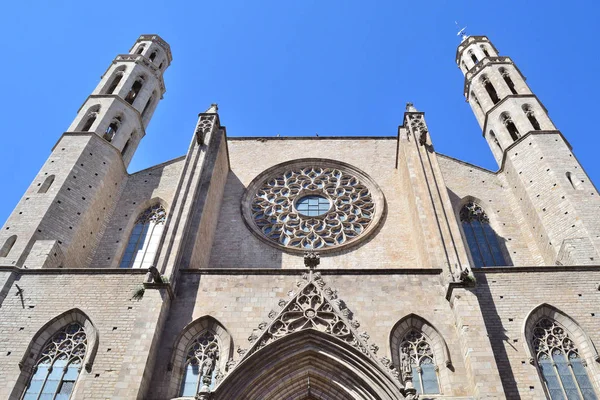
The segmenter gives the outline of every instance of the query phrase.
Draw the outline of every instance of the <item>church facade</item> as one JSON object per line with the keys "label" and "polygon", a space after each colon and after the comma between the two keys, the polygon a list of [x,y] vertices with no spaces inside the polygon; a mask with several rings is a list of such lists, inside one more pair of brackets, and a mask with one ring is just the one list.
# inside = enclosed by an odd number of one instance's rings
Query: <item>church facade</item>
{"label": "church facade", "polygon": [[561,133],[510,57],[502,56],[486,36],[464,36],[455,56],[464,77],[464,93],[500,168],[495,173],[436,152],[423,113],[409,103],[396,135],[376,137],[228,137],[215,104],[199,115],[186,155],[129,175],[126,169],[165,90],[163,74],[172,59],[169,45],[157,35],[141,35],[127,54],[117,55],[0,231],[0,397],[13,400],[66,399],[345,400],[440,399],[598,399],[600,395],[600,357],[595,344],[600,341],[600,196]]}

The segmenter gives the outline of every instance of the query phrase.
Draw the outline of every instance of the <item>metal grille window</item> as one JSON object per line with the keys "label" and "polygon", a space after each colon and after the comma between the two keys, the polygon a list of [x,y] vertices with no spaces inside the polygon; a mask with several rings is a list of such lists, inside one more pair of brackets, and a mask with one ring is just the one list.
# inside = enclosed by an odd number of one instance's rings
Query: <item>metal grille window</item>
{"label": "metal grille window", "polygon": [[149,268],[153,264],[162,234],[166,218],[166,210],[160,205],[155,205],[144,211],[138,218],[130,236],[128,244],[126,248],[120,264],[120,268]]}
{"label": "metal grille window", "polygon": [[434,362],[433,352],[430,345],[422,332],[413,329],[404,335],[400,347],[401,359],[407,359],[412,368],[413,383],[416,389],[419,394],[440,394],[437,373],[437,368]]}
{"label": "metal grille window", "polygon": [[475,267],[496,266],[500,266],[507,265],[501,251],[496,234],[489,224],[489,219],[481,207],[474,202],[470,202],[463,207],[460,212],[460,218],[466,239]]}
{"label": "metal grille window", "polygon": [[65,327],[55,334],[43,348],[28,387],[21,400],[68,400],[71,394],[80,371],[82,362],[87,350],[87,338],[83,327],[78,323],[72,323]]}
{"label": "metal grille window", "polygon": [[192,342],[188,349],[181,388],[181,396],[188,397],[196,396],[201,387],[205,385],[212,390],[216,382],[216,374],[219,369],[215,367],[219,359],[219,344],[216,335],[209,331],[205,331]]}
{"label": "metal grille window", "polygon": [[555,321],[548,318],[543,318],[536,325],[533,331],[532,345],[536,354],[538,364],[551,400],[598,400],[591,381],[586,371],[587,367],[585,361],[580,358],[578,349],[563,327]]}

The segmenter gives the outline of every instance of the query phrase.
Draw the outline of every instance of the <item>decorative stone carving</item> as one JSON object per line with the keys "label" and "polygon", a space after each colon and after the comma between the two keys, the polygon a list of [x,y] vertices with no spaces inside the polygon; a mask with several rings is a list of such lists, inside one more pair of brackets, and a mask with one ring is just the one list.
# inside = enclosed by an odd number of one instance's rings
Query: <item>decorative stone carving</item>
{"label": "decorative stone carving", "polygon": [[[372,230],[381,217],[384,207],[383,196],[378,187],[365,175],[344,164],[320,160],[305,163],[298,161],[287,167],[279,167],[272,173],[265,172],[251,183],[243,199],[243,213],[247,223],[254,233],[269,244],[282,247],[291,252],[303,252],[307,250],[332,251],[356,241]],[[318,256],[308,253],[305,259],[305,265],[310,268],[315,268],[319,261]]]}
{"label": "decorative stone carving", "polygon": [[304,263],[306,268],[312,269],[316,268],[320,263],[320,254],[313,251],[309,251],[304,253]]}

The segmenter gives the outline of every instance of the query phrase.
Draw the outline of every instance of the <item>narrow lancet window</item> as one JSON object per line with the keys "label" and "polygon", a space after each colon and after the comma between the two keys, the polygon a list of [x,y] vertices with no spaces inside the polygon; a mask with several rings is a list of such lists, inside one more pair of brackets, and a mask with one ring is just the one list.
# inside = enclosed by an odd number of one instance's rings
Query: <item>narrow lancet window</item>
{"label": "narrow lancet window", "polygon": [[471,90],[470,96],[478,107],[481,112],[483,113],[483,108],[479,100],[476,96],[474,92],[472,91]]}
{"label": "narrow lancet window", "polygon": [[515,87],[514,83],[511,78],[510,75],[506,69],[503,68],[499,70],[505,82],[509,88],[512,94],[517,94],[517,91]]}
{"label": "narrow lancet window", "polygon": [[120,268],[148,268],[153,265],[166,220],[166,211],[162,206],[158,204],[147,209],[138,217],[132,231],[126,248],[120,264]]}
{"label": "narrow lancet window", "polygon": [[86,132],[90,130],[95,121],[96,121],[98,114],[97,112],[91,112],[88,117],[84,125],[81,130],[82,131]]}
{"label": "narrow lancet window", "polygon": [[143,85],[143,78],[141,77],[135,81],[125,99],[129,104],[133,104],[134,101],[138,95]]}
{"label": "narrow lancet window", "polygon": [[202,387],[206,387],[212,390],[216,382],[216,376],[218,369],[216,366],[220,356],[220,349],[217,336],[213,332],[207,331],[203,331],[188,347],[184,369],[184,374],[181,385],[180,394],[183,397],[194,397]]}
{"label": "narrow lancet window", "polygon": [[112,81],[106,92],[108,94],[114,94],[115,91],[117,87],[121,81],[124,74],[124,71],[116,71],[115,76]]}
{"label": "narrow lancet window", "polygon": [[528,105],[523,105],[522,109],[527,117],[532,126],[534,130],[541,130],[541,128],[539,122],[535,116],[535,113],[532,108]]}
{"label": "narrow lancet window", "polygon": [[497,236],[489,223],[489,219],[481,207],[473,201],[463,206],[460,212],[460,219],[466,239],[475,267],[498,266],[504,266],[506,263],[499,245]]}
{"label": "narrow lancet window", "polygon": [[15,243],[17,239],[17,235],[12,235],[6,240],[4,244],[0,250],[0,257],[7,257]]}
{"label": "narrow lancet window", "polygon": [[495,144],[496,144],[500,151],[504,151],[503,150],[493,130],[490,130],[490,137]]}
{"label": "narrow lancet window", "polygon": [[111,142],[116,134],[120,126],[121,122],[121,121],[120,117],[115,117],[111,123],[110,123],[103,136],[103,138],[109,142]]}
{"label": "narrow lancet window", "polygon": [[486,57],[490,57],[490,55],[488,51],[487,50],[486,46],[482,45],[479,47],[481,48],[483,52]]}
{"label": "narrow lancet window", "polygon": [[144,117],[150,108],[153,102],[155,97],[156,97],[156,93],[153,93],[148,100],[142,112],[142,117]]}
{"label": "narrow lancet window", "polygon": [[509,114],[505,113],[503,113],[501,117],[502,122],[505,126],[509,134],[514,141],[518,140],[521,136]]}
{"label": "narrow lancet window", "polygon": [[475,65],[476,64],[479,62],[479,61],[476,56],[472,51],[469,51],[469,54],[471,58]]}
{"label": "narrow lancet window", "polygon": [[47,399],[60,400],[68,400],[72,393],[82,365],[87,349],[87,340],[86,333],[81,324],[75,322],[66,326],[51,337],[44,347],[34,369],[34,373],[22,398],[24,400],[43,400]]}
{"label": "narrow lancet window", "polygon": [[38,193],[42,193],[42,194],[47,192],[53,183],[55,178],[55,175],[49,175],[44,181],[40,187],[38,191]]}
{"label": "narrow lancet window", "polygon": [[412,369],[412,374],[413,384],[419,394],[438,394],[440,393],[436,366],[432,349],[426,337],[419,330],[412,329],[404,336],[400,345],[400,359],[403,365],[404,370],[404,363]]}
{"label": "narrow lancet window", "polygon": [[490,98],[495,105],[499,102],[499,98],[495,89],[491,82],[487,76],[483,76],[481,81],[485,88]]}
{"label": "narrow lancet window", "polygon": [[156,51],[155,51],[150,55],[149,59],[152,61],[154,61],[157,55]]}
{"label": "narrow lancet window", "polygon": [[537,363],[549,396],[551,400],[598,400],[587,371],[588,369],[586,362],[581,358],[576,344],[562,325],[550,318],[542,318],[533,329],[533,333],[530,339]]}
{"label": "narrow lancet window", "polygon": [[145,48],[145,47],[143,44],[141,45],[137,48],[136,54],[140,55],[141,54],[142,54]]}

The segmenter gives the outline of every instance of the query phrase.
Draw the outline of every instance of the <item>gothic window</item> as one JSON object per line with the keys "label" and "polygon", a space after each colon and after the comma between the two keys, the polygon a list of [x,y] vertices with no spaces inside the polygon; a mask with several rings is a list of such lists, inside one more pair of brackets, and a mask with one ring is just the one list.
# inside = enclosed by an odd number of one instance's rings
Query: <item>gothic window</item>
{"label": "gothic window", "polygon": [[366,175],[348,166],[333,162],[309,159],[309,161],[298,160],[285,165],[274,167],[255,180],[246,192],[242,209],[249,226],[256,235],[270,244],[284,247],[289,250],[299,252],[311,249],[322,251],[335,250],[339,247],[356,240],[372,231],[380,217],[383,206],[378,188],[370,180]]}
{"label": "gothic window", "polygon": [[460,210],[460,218],[465,236],[475,267],[496,266],[502,266],[506,264],[500,248],[496,234],[490,225],[488,217],[480,206],[473,202],[469,202]]}
{"label": "gothic window", "polygon": [[115,117],[111,122],[105,132],[103,136],[103,138],[109,142],[111,142],[116,134],[120,126],[121,122],[122,122],[120,117]]}
{"label": "gothic window", "polygon": [[483,76],[481,80],[489,96],[493,103],[496,104],[499,102],[499,98],[495,89],[491,82],[487,76]]}
{"label": "gothic window", "polygon": [[124,69],[122,70],[116,71],[115,75],[110,85],[107,90],[106,94],[113,94],[121,81],[124,75]]}
{"label": "gothic window", "polygon": [[49,189],[54,181],[55,177],[55,175],[49,175],[40,187],[38,191],[38,193],[46,193]]}
{"label": "gothic window", "polygon": [[403,338],[400,345],[400,358],[404,364],[409,362],[412,370],[413,384],[419,394],[440,394],[437,373],[437,368],[434,362],[434,358],[432,349],[426,337],[418,330],[412,328]]}
{"label": "gothic window", "polygon": [[528,119],[535,131],[536,130],[542,130],[533,110],[530,105],[526,104],[522,106],[522,108]]}
{"label": "gothic window", "polygon": [[143,53],[145,47],[142,43],[138,48],[136,52],[137,55],[138,53],[138,55]]}
{"label": "gothic window", "polygon": [[143,77],[139,77],[134,83],[131,88],[125,99],[129,104],[133,104],[134,101],[138,95],[142,87],[144,79]]}
{"label": "gothic window", "polygon": [[493,130],[490,130],[490,137],[492,140],[497,146],[500,150],[501,151],[503,150]]}
{"label": "gothic window", "polygon": [[206,386],[212,390],[215,385],[218,368],[215,368],[220,356],[220,348],[218,338],[213,332],[206,330],[197,337],[188,347],[180,393],[181,396],[190,397],[195,397],[201,387]]}
{"label": "gothic window", "polygon": [[17,235],[12,235],[6,240],[4,244],[0,250],[0,257],[7,257],[15,243],[17,239]]}
{"label": "gothic window", "polygon": [[138,218],[133,229],[120,264],[120,268],[147,268],[152,266],[160,240],[166,219],[166,212],[162,205],[157,204],[145,210]]}
{"label": "gothic window", "polygon": [[510,75],[506,69],[502,68],[499,71],[501,74],[504,80],[511,91],[512,94],[517,94],[517,92],[514,83],[511,78]]}
{"label": "gothic window", "polygon": [[514,141],[518,140],[521,136],[512,119],[508,113],[503,113],[501,116],[501,121],[502,121],[511,137]]}
{"label": "gothic window", "polygon": [[93,112],[89,114],[89,115],[84,126],[82,127],[81,131],[82,131],[86,132],[90,130],[93,124],[97,118],[97,112]]}
{"label": "gothic window", "polygon": [[490,55],[488,51],[487,52],[487,47],[483,45],[481,45],[480,48],[481,48],[483,52],[486,57],[490,57]]}
{"label": "gothic window", "polygon": [[87,350],[87,339],[85,330],[81,324],[74,322],[61,329],[46,343],[35,366],[33,375],[21,400],[68,400],[73,390]]}
{"label": "gothic window", "polygon": [[542,318],[535,326],[530,340],[535,353],[536,360],[551,400],[598,400],[591,381],[587,373],[587,363],[579,356],[579,350],[562,325],[549,318]]}
{"label": "gothic window", "polygon": [[155,51],[150,55],[149,59],[152,61],[154,61],[157,55],[157,52]]}
{"label": "gothic window", "polygon": [[476,64],[479,62],[477,58],[473,52],[472,51],[468,51],[470,52],[467,54],[469,54],[471,58],[475,65]]}

